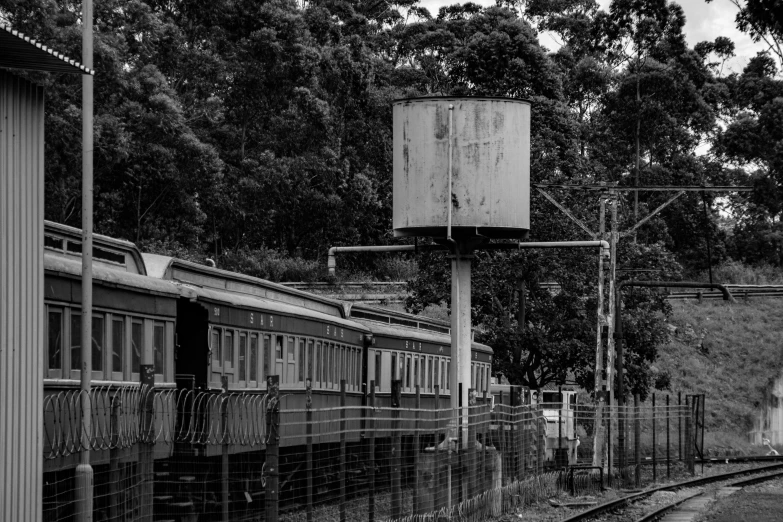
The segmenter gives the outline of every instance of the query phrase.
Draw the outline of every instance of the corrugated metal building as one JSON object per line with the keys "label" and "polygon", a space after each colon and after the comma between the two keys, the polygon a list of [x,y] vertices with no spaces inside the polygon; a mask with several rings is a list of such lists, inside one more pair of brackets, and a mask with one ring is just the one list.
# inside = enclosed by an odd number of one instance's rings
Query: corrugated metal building
{"label": "corrugated metal building", "polygon": [[0,521],[40,521],[42,508],[42,420],[44,327],[43,312],[44,137],[44,89],[6,69],[27,69],[73,73],[93,73],[73,61],[0,24],[0,157],[0,471]]}

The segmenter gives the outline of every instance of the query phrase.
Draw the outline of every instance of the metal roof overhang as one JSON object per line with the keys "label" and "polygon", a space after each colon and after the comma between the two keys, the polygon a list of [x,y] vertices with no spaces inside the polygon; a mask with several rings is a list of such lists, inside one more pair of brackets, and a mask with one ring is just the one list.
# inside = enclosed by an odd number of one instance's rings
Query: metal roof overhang
{"label": "metal roof overhang", "polygon": [[64,55],[53,50],[18,31],[14,30],[8,26],[0,24],[0,68],[26,69],[59,73],[84,74],[94,75],[94,71],[85,67],[76,61],[71,59]]}

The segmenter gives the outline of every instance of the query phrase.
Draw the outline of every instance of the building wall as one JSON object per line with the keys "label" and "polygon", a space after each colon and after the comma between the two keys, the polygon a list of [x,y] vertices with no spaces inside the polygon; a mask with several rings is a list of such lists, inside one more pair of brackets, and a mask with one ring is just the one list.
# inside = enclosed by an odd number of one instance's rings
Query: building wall
{"label": "building wall", "polygon": [[44,335],[43,296],[44,93],[43,89],[4,70],[0,70],[0,471],[0,520],[15,521],[40,521],[42,506],[42,414],[43,376],[42,363]]}

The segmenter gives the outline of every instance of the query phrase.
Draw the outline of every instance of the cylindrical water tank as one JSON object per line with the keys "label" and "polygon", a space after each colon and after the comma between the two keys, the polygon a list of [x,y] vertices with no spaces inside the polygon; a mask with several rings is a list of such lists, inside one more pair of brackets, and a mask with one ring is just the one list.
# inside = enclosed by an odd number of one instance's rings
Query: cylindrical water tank
{"label": "cylindrical water tank", "polygon": [[530,103],[524,100],[494,97],[423,97],[398,100],[393,104],[393,226],[395,236],[423,236],[446,237],[451,203],[451,231],[454,238],[478,235],[494,238],[523,238],[529,229],[530,167]]}

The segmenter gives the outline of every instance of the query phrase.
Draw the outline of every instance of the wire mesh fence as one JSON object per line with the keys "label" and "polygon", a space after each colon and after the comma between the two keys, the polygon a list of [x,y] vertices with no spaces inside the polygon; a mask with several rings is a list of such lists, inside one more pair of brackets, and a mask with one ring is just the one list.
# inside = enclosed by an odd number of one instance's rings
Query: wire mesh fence
{"label": "wire mesh fence", "polygon": [[[663,478],[666,466],[679,459],[694,460],[691,406],[667,402],[623,407],[572,403],[506,404],[491,397],[474,397],[468,406],[452,409],[435,393],[434,408],[423,408],[421,394],[402,397],[397,387],[384,395],[337,392],[326,401],[307,392],[281,394],[272,381],[265,395],[163,390],[140,387],[94,389],[90,394],[62,393],[48,395],[45,405],[44,521],[74,520],[81,505],[74,470],[87,449],[94,474],[92,518],[97,521],[346,521],[483,520],[559,494],[580,495],[597,493],[611,480],[640,484]],[[85,425],[81,417],[89,400],[90,422]],[[314,403],[335,405],[315,408]]]}

